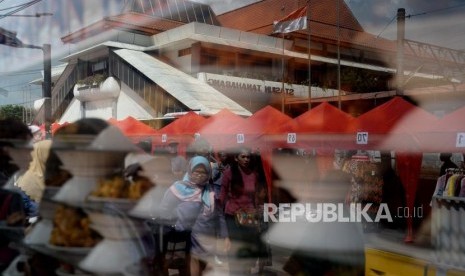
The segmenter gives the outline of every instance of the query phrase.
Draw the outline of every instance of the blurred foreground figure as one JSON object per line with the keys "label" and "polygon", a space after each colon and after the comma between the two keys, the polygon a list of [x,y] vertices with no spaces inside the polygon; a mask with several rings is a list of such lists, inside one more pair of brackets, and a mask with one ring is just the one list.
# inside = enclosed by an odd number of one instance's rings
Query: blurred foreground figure
{"label": "blurred foreground figure", "polygon": [[22,190],[25,194],[24,200],[26,209],[29,216],[38,216],[38,204],[40,203],[45,187],[45,183],[44,178],[46,162],[48,158],[52,142],[51,140],[43,140],[37,142],[33,145],[32,156],[32,160],[27,171],[21,176],[19,178],[16,185]]}
{"label": "blurred foreground figure", "polygon": [[32,140],[34,143],[40,141],[44,139],[42,132],[39,126],[35,125],[30,125],[29,128],[32,134],[33,135]]}
{"label": "blurred foreground figure", "polygon": [[[10,140],[16,140],[23,141],[26,143],[32,138],[32,134],[27,126],[21,122],[13,119],[4,119],[0,121],[0,187],[4,187],[7,182],[13,179],[14,174],[18,171],[19,167],[12,163],[12,159],[4,148],[10,145]],[[9,226],[14,226],[21,227],[25,225],[26,221],[26,216],[20,191],[16,191],[13,189],[8,189],[0,188],[0,223]],[[24,237],[24,233],[16,232],[0,231],[0,272],[7,268],[10,263],[18,256],[19,252],[10,247],[10,242],[20,240]]]}
{"label": "blurred foreground figure", "polygon": [[5,119],[0,121],[0,186],[4,187],[3,186],[14,173],[19,169],[16,165],[12,163],[12,159],[6,151],[4,147],[10,145],[9,140],[21,140],[27,142],[32,138],[32,134],[27,126],[21,122],[13,119]]}
{"label": "blurred foreground figure", "polygon": [[[291,275],[348,275],[359,276],[364,275],[364,263],[365,265],[363,229],[360,221],[348,221],[350,209],[345,200],[351,186],[350,175],[342,171],[340,167],[344,160],[335,160],[335,169],[328,171],[320,180],[308,174],[299,178],[295,174],[304,168],[307,173],[318,173],[316,167],[305,163],[301,157],[296,155],[281,155],[275,157],[273,165],[277,170],[279,181],[275,184],[281,187],[289,188],[298,201],[287,206],[281,206],[275,214],[278,221],[272,223],[268,232],[268,238],[273,248],[277,248],[287,260],[282,269]],[[336,208],[334,216],[328,219],[323,208],[324,205]],[[279,221],[279,215],[283,212],[287,212],[288,221]],[[299,206],[305,210],[298,216],[296,209],[288,206]],[[345,218],[338,217],[342,212]],[[291,219],[294,211],[295,219]],[[284,171],[281,166],[288,169]]]}
{"label": "blurred foreground figure", "polygon": [[68,180],[73,176],[68,171],[63,168],[63,164],[55,152],[54,148],[60,141],[63,136],[72,135],[96,135],[109,126],[107,122],[101,119],[95,118],[85,118],[76,121],[76,122],[60,127],[56,132],[52,141],[52,147],[50,151],[49,156],[46,162],[46,170],[44,175],[45,179],[45,185],[53,187],[60,187]]}

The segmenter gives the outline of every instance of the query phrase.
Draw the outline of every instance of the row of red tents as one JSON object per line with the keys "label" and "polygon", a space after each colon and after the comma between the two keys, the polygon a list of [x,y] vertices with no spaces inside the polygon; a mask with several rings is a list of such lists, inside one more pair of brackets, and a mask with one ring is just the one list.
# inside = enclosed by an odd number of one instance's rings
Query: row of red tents
{"label": "row of red tents", "polygon": [[[270,106],[265,107],[246,119],[224,110],[211,117],[206,119],[192,112],[182,117],[158,131],[153,140],[154,144],[163,144],[173,140],[186,144],[192,141],[193,134],[197,133],[208,140],[215,149],[226,148],[242,144],[261,149],[266,174],[271,186],[271,150],[278,147],[310,148],[325,149],[363,149],[396,151],[397,171],[406,191],[407,206],[411,211],[414,206],[422,160],[422,152],[465,152],[465,107],[457,110],[440,119],[428,112],[399,97],[395,98],[355,118],[327,103],[323,103],[299,116],[293,119]],[[413,241],[413,219],[408,217],[408,229],[405,241],[409,242]]]}
{"label": "row of red tents", "polygon": [[[405,187],[408,207],[413,208],[421,168],[422,152],[465,152],[465,107],[457,110],[440,119],[428,112],[399,97],[395,97],[356,118],[327,103],[323,103],[295,118],[292,118],[269,106],[262,109],[245,119],[227,110],[223,110],[207,119],[191,111],[158,131],[131,117],[118,121],[110,119],[110,124],[117,126],[123,133],[134,141],[150,138],[154,146],[167,145],[171,142],[175,141],[185,147],[199,135],[209,141],[215,150],[244,145],[261,151],[268,180],[271,184],[271,149],[282,147],[323,149],[330,153],[335,149],[355,149],[396,151],[397,171]],[[410,218],[407,240],[411,240],[412,221]],[[58,126],[52,126],[52,132]]]}
{"label": "row of red tents", "polygon": [[[261,149],[282,147],[332,149],[390,150],[414,152],[465,152],[465,107],[457,110],[440,119],[428,112],[399,97],[395,97],[389,101],[355,118],[348,114],[327,103],[323,103],[293,119],[272,107],[268,106],[258,111],[248,118],[241,117],[225,109],[207,119],[193,112],[189,112],[161,129],[156,130],[132,117],[121,120],[110,119],[109,123],[116,126],[127,136],[135,141],[139,139],[150,138],[154,146],[163,145],[175,141],[183,145],[190,143],[198,135],[207,139],[216,150],[242,145]],[[51,128],[53,134],[61,125],[54,123]]]}
{"label": "row of red tents", "polygon": [[153,137],[153,144],[158,145],[174,140],[180,142],[190,142],[189,137],[193,139],[196,133],[210,141],[215,149],[223,148],[241,144],[263,149],[265,147],[271,148],[282,147],[311,148],[385,150],[389,150],[413,152],[465,152],[465,107],[457,110],[440,119],[428,112],[399,97],[395,98],[355,118],[348,114],[327,103],[323,103],[293,119],[270,106],[265,107],[246,119],[224,110],[207,119],[191,112],[180,118],[158,131]]}

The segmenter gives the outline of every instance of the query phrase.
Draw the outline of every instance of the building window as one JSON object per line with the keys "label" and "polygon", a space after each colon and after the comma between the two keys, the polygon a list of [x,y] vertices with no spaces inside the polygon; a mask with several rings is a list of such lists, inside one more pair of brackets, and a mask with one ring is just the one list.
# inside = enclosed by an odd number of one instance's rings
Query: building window
{"label": "building window", "polygon": [[185,55],[190,55],[191,53],[191,48],[185,48],[187,49],[182,49],[178,51],[178,57],[187,56]]}
{"label": "building window", "polygon": [[105,58],[105,60],[101,60],[96,62],[91,63],[91,69],[92,73],[106,73],[106,71],[108,62]]}

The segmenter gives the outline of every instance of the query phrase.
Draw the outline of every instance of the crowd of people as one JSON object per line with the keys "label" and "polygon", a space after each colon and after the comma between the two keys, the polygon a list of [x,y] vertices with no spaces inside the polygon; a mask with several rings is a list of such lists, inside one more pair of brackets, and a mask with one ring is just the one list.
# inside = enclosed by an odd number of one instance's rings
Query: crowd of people
{"label": "crowd of people", "polygon": [[[384,154],[375,174],[370,166],[370,183],[360,183],[367,179],[361,172],[365,166],[354,159],[355,152],[334,156],[333,170],[322,172],[311,155],[283,150],[275,153],[270,179],[266,177],[264,164],[260,152],[243,146],[215,151],[205,139],[198,137],[181,151],[178,142],[172,140],[166,148],[153,150],[150,141],[136,144],[142,149],[139,155],[125,164],[124,177],[132,176],[144,169],[141,163],[157,155],[163,155],[169,164],[171,179],[160,201],[155,203],[156,215],[151,221],[164,227],[162,236],[152,236],[151,247],[165,238],[165,242],[184,243],[184,253],[179,264],[168,263],[167,255],[171,249],[163,244],[161,252],[155,250],[153,254],[162,254],[162,258],[153,255],[153,273],[168,273],[169,269],[177,268],[181,275],[204,275],[220,271],[232,275],[265,274],[273,259],[272,239],[285,240],[284,245],[278,242],[278,246],[289,247],[288,258],[281,269],[292,275],[317,275],[344,271],[345,275],[364,275],[364,265],[362,228],[354,224],[335,225],[323,224],[306,225],[301,228],[300,238],[312,234],[311,238],[293,242],[293,237],[286,236],[294,231],[286,226],[276,227],[271,231],[272,223],[263,219],[265,203],[288,203],[321,201],[351,203],[388,203],[389,207],[394,209],[405,204],[404,192],[400,181],[391,165],[391,156]],[[63,169],[60,161],[53,149],[53,140],[44,139],[35,129],[13,120],[0,120],[0,172],[2,205],[0,220],[5,220],[11,225],[29,226],[39,215],[40,203],[46,186],[59,186],[72,176]],[[26,170],[20,171],[12,162],[6,149],[12,139],[31,143],[31,162]],[[100,119],[82,119],[57,131],[56,136],[64,134],[97,134],[109,125]],[[1,269],[5,268],[19,252],[11,248],[11,242],[25,237],[4,236],[0,231]],[[331,248],[320,243],[332,235],[333,250],[321,251],[317,244]],[[449,155],[442,154],[443,168],[459,167],[451,163]],[[395,221],[384,226],[388,228],[405,228],[405,221]],[[344,239],[350,231],[350,244]],[[362,194],[369,187],[370,193]]]}
{"label": "crowd of people", "polygon": [[[212,265],[225,265],[240,255],[243,260],[251,259],[248,268],[242,264],[236,266],[229,266],[232,274],[236,268],[241,268],[238,275],[260,270],[264,267],[258,262],[262,245],[259,227],[254,227],[237,225],[234,213],[239,210],[247,210],[259,216],[257,208],[265,202],[267,193],[263,174],[260,170],[259,158],[246,148],[241,148],[236,155],[223,151],[215,154],[207,141],[203,139],[196,139],[186,150],[184,155],[179,154],[176,143],[170,143],[169,148],[165,153],[171,156],[171,171],[174,182],[166,191],[164,197],[158,205],[158,220],[172,223],[172,231],[188,234],[188,254],[184,261],[187,265],[185,272],[190,275],[200,275],[210,270]],[[9,209],[3,217],[10,225],[29,226],[39,215],[39,208],[46,186],[59,186],[72,176],[61,167],[61,163],[53,149],[53,140],[43,139],[37,128],[29,127],[19,122],[10,119],[1,121],[2,144],[1,161],[2,198],[9,198],[2,201]],[[19,171],[7,153],[8,141],[22,139],[25,145],[30,146],[31,161],[26,171]],[[58,130],[54,137],[73,133],[88,134],[96,134],[109,125],[105,122],[97,119],[84,119]],[[24,234],[14,238],[2,236],[2,250],[9,251],[1,255],[2,270],[6,268],[19,253],[11,247],[12,242],[23,240]],[[128,164],[124,171],[126,176],[131,175],[141,170],[137,158]],[[144,144],[137,145],[149,156],[154,153]]]}
{"label": "crowd of people", "polygon": [[[186,157],[178,155],[176,143],[170,143],[171,163],[176,180],[167,190],[160,204],[159,218],[166,223],[173,226],[173,230],[181,233],[190,232],[189,275],[201,275],[206,271],[212,271],[214,266],[222,266],[227,263],[230,275],[242,275],[254,272],[259,273],[263,271],[263,260],[266,254],[265,248],[260,235],[264,225],[241,225],[235,215],[240,211],[247,211],[257,217],[263,213],[262,204],[267,201],[267,186],[259,157],[249,149],[244,147],[238,148],[230,152],[222,151],[214,153],[209,143],[202,138],[198,138],[186,148]],[[180,166],[185,163],[185,167]]]}

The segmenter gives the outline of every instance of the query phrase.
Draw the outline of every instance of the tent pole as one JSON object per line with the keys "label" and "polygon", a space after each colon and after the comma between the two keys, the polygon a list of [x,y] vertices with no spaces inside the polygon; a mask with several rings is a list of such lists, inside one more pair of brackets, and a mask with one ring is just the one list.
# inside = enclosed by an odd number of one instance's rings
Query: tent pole
{"label": "tent pole", "polygon": [[284,37],[284,33],[282,33],[282,50],[281,73],[282,82],[281,85],[281,112],[284,113],[285,113],[285,98],[284,81],[285,72],[284,67],[284,42],[285,44]]}
{"label": "tent pole", "polygon": [[336,0],[337,2],[337,52],[338,66],[337,75],[338,95],[338,107],[341,111],[342,107],[341,98],[341,73],[340,54],[340,0]]}
{"label": "tent pole", "polygon": [[307,21],[308,41],[308,110],[311,110],[312,106],[311,84],[311,43],[310,24],[310,1],[311,0],[307,1]]}

